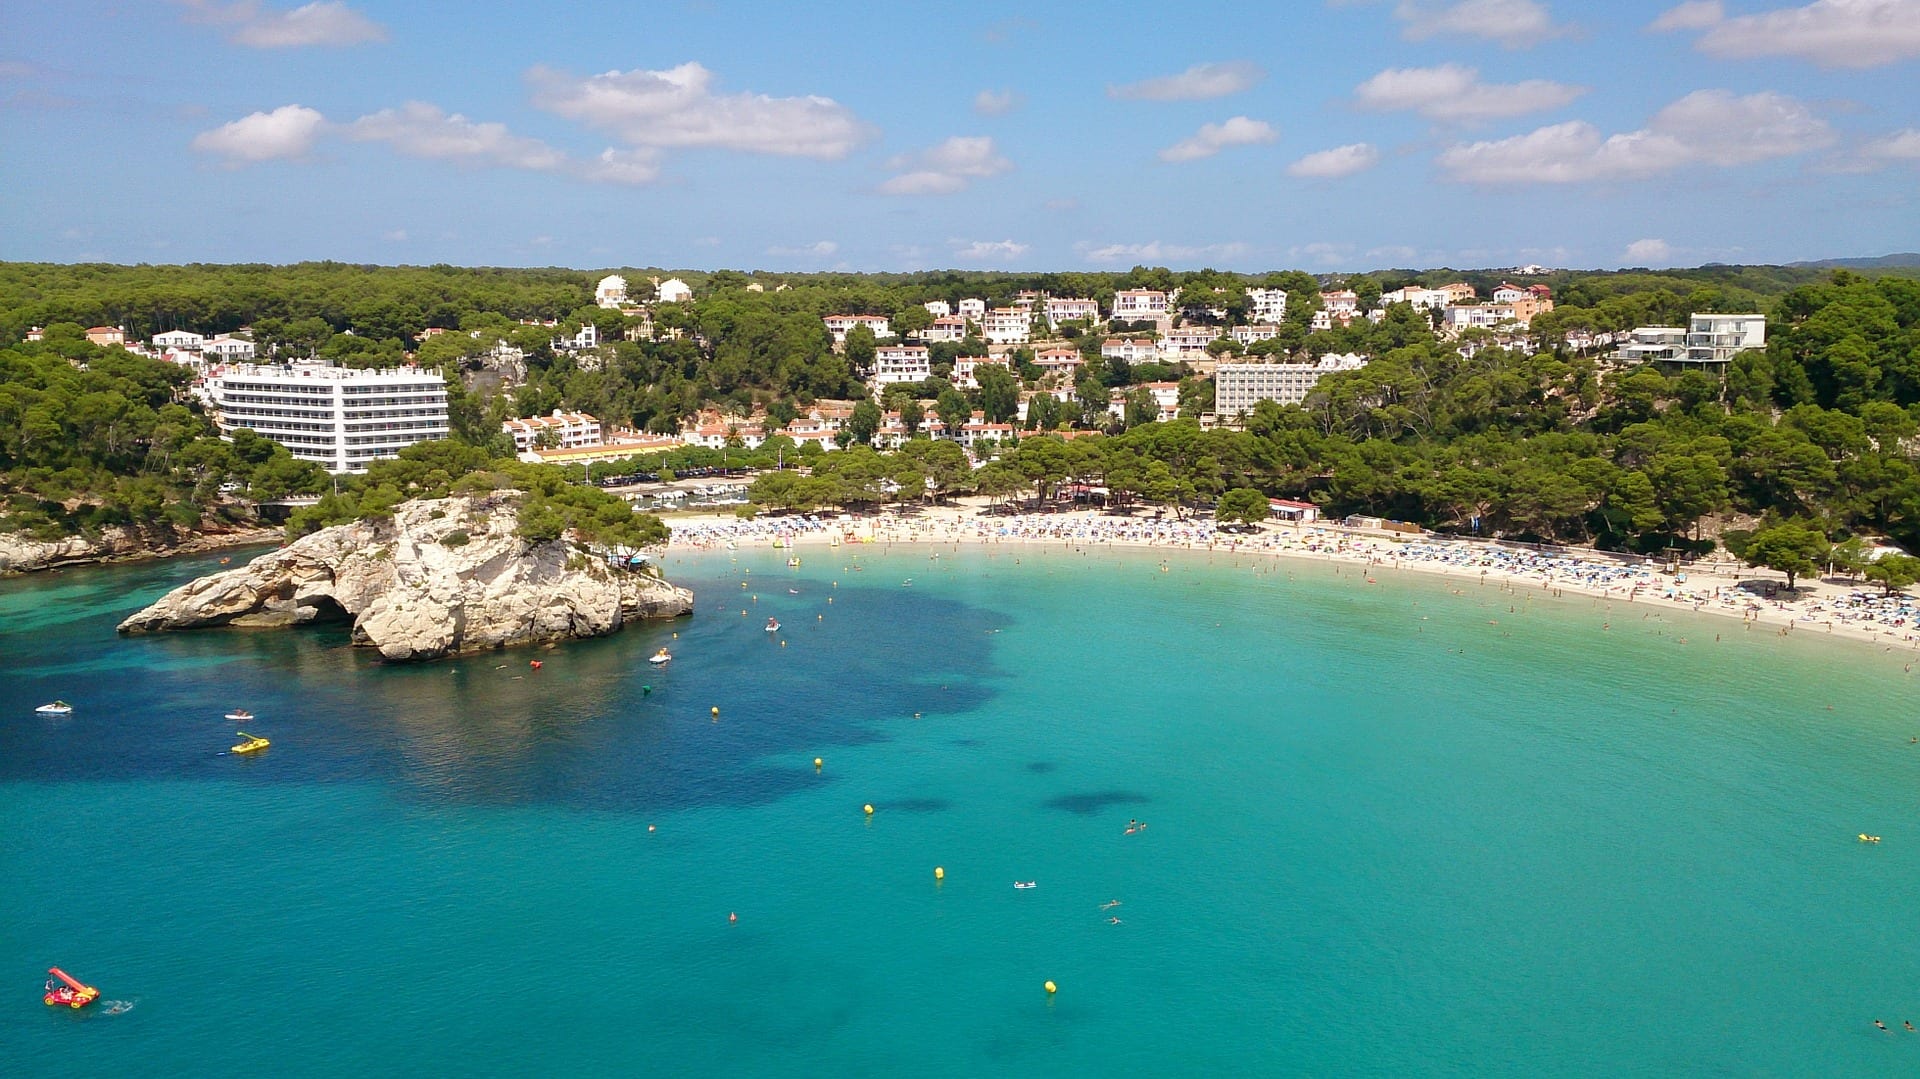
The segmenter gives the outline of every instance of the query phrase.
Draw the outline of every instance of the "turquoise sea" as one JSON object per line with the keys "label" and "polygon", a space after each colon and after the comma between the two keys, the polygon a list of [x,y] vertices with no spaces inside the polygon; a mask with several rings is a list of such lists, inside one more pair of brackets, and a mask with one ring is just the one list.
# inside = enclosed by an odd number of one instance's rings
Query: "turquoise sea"
{"label": "turquoise sea", "polygon": [[[0,582],[0,1006],[0,1074],[19,1075],[988,1075],[1898,1075],[1919,1073],[1920,923],[1920,702],[1906,657],[1859,644],[1745,632],[1740,623],[1432,578],[1222,555],[929,548],[805,549],[799,570],[772,549],[674,557],[669,575],[697,590],[697,616],[590,642],[411,667],[382,667],[333,629],[117,639],[114,622],[214,560],[73,571]],[[49,1010],[38,999],[46,966],[61,964],[131,1009]],[[274,746],[256,758],[230,756],[236,706]],[[55,696],[77,704],[67,719],[32,714]],[[664,671],[643,661],[664,644],[677,656]]]}

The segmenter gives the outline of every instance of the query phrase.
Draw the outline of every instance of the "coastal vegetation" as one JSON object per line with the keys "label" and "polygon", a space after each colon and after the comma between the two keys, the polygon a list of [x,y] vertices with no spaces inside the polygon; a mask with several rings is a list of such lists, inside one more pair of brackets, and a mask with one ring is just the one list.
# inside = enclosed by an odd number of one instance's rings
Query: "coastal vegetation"
{"label": "coastal vegetation", "polygon": [[[755,506],[768,511],[867,506],[976,492],[999,499],[1103,488],[1120,508],[1143,500],[1186,514],[1234,492],[1229,514],[1267,495],[1314,501],[1329,515],[1364,513],[1455,531],[1653,551],[1727,549],[1781,570],[1848,554],[1847,539],[1875,535],[1920,549],[1920,479],[1912,442],[1920,426],[1920,283],[1909,276],[1773,267],[1547,275],[1559,306],[1532,321],[1530,351],[1477,331],[1443,341],[1423,313],[1395,304],[1382,321],[1313,333],[1307,327],[1321,287],[1338,283],[1359,293],[1463,279],[1487,289],[1496,274],[1390,271],[1330,281],[1295,272],[1257,276],[1139,267],[1121,274],[687,274],[697,299],[653,306],[650,332],[626,339],[640,318],[591,305],[595,272],[363,267],[318,262],[289,267],[0,265],[0,372],[0,477],[9,501],[0,528],[54,534],[137,520],[190,526],[243,513],[224,496],[324,495],[289,524],[295,535],[338,521],[390,513],[401,501],[510,485],[531,492],[520,525],[530,537],[570,528],[594,541],[633,546],[659,532],[587,481],[709,467],[768,469],[751,489]],[[785,422],[818,399],[863,398],[863,330],[837,353],[819,318],[835,311],[886,315],[911,328],[931,299],[1008,301],[1023,288],[1106,300],[1120,287],[1180,288],[1188,318],[1223,325],[1244,319],[1245,286],[1286,287],[1294,297],[1278,338],[1245,347],[1223,339],[1214,351],[1294,360],[1355,351],[1371,358],[1364,368],[1327,376],[1300,406],[1259,405],[1239,430],[1202,430],[1192,417],[1211,406],[1211,386],[1183,365],[1103,361],[1097,329],[1068,323],[1058,336],[1086,360],[1069,401],[1035,396],[1016,439],[989,449],[977,470],[954,444],[924,438],[925,420],[1010,419],[1037,373],[1018,351],[1013,372],[968,391],[948,381],[955,358],[985,351],[978,338],[933,345],[934,378],[857,408],[835,452],[774,438],[752,451],[733,445],[560,470],[511,461],[498,422],[568,407],[616,424],[667,433],[705,406]],[[136,336],[179,326],[210,333],[249,325],[264,354],[379,366],[407,355],[450,372],[454,437],[337,482],[247,433],[221,442],[188,397],[181,370],[85,342],[80,325],[121,324]],[[1691,311],[1764,311],[1771,340],[1717,371],[1618,365],[1567,346],[1566,334],[1683,322]],[[885,407],[919,436],[890,454],[869,447]],[[1178,381],[1182,418],[1162,424],[1141,385]],[[489,352],[505,343],[525,356],[515,385],[487,378]],[[551,341],[591,322],[607,345],[587,355],[555,350]],[[43,342],[17,341],[33,325],[47,326]]]}

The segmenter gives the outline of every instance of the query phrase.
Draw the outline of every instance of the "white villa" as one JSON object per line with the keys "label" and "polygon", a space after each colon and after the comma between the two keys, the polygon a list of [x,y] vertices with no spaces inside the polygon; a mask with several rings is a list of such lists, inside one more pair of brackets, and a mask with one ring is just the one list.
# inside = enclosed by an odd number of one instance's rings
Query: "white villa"
{"label": "white villa", "polygon": [[201,350],[209,362],[222,363],[244,362],[252,360],[256,356],[255,344],[251,340],[225,335],[220,335],[204,342]]}
{"label": "white villa", "polygon": [[1274,324],[1254,324],[1231,327],[1228,334],[1233,340],[1245,346],[1261,341],[1273,339],[1278,336],[1279,326]]}
{"label": "white villa", "polygon": [[677,278],[671,278],[656,285],[656,297],[659,302],[668,303],[690,301],[693,297],[693,291],[688,284]]}
{"label": "white villa", "polygon": [[945,300],[934,300],[923,303],[924,310],[937,319],[952,315],[952,308]]}
{"label": "white villa", "polygon": [[982,322],[982,334],[990,344],[1026,344],[1031,338],[1031,317],[1027,311],[1016,307],[995,309],[987,313]]}
{"label": "white villa", "polygon": [[888,345],[876,348],[871,384],[876,388],[903,383],[920,383],[931,377],[930,354],[928,347],[917,345]]}
{"label": "white villa", "polygon": [[206,341],[204,336],[190,331],[180,330],[173,330],[152,335],[151,342],[156,349],[177,349],[182,351],[197,352],[202,349]]}
{"label": "white villa", "polygon": [[992,365],[1010,369],[1010,361],[1005,354],[998,356],[970,357],[959,357],[955,361],[952,373],[952,381],[961,388],[978,389],[977,370],[982,365]]}
{"label": "white villa", "polygon": [[1766,320],[1763,314],[1706,314],[1696,313],[1691,316],[1686,342],[1688,363],[1725,363],[1741,352],[1765,348]]}
{"label": "white villa", "polygon": [[1152,337],[1115,337],[1106,339],[1102,344],[1101,353],[1103,359],[1119,359],[1132,363],[1153,362],[1159,358],[1159,346]]}
{"label": "white villa", "polygon": [[847,332],[857,325],[864,325],[873,333],[876,338],[890,336],[890,320],[883,316],[852,314],[826,315],[822,321],[831,334],[836,345],[844,344]]}
{"label": "white villa", "polygon": [[628,284],[625,278],[619,275],[610,275],[600,280],[595,291],[595,301],[598,307],[609,309],[617,309],[628,301]]}
{"label": "white villa", "polygon": [[1035,364],[1045,375],[1064,374],[1069,383],[1077,379],[1079,371],[1085,362],[1077,350],[1064,348],[1054,348],[1040,351],[1035,358]]}
{"label": "white villa", "polygon": [[[556,408],[551,415],[509,420],[502,422],[502,430],[513,439],[517,452],[527,452],[537,447],[570,449],[602,443],[602,428],[599,420],[587,413],[566,413]],[[551,443],[550,447],[540,447],[543,441]]]}
{"label": "white villa", "polygon": [[1151,382],[1128,387],[1116,387],[1110,391],[1108,411],[1115,419],[1124,419],[1126,402],[1138,390],[1145,389],[1152,395],[1158,410],[1155,422],[1170,422],[1179,417],[1179,382]]}
{"label": "white villa", "polygon": [[1167,293],[1155,290],[1123,290],[1116,292],[1113,303],[1112,318],[1117,321],[1158,321],[1168,318],[1169,300]]}
{"label": "white villa", "polygon": [[1287,300],[1287,291],[1280,289],[1250,288],[1245,291],[1249,301],[1249,316],[1254,323],[1278,323],[1284,320]]}
{"label": "white villa", "polygon": [[1093,299],[1075,298],[1048,298],[1045,302],[1045,313],[1050,327],[1057,328],[1063,322],[1080,320],[1096,324],[1100,319],[1099,305]]}
{"label": "white villa", "polygon": [[921,333],[921,338],[926,342],[949,341],[958,341],[964,339],[966,331],[966,320],[957,316],[942,316],[934,318],[929,328]]}

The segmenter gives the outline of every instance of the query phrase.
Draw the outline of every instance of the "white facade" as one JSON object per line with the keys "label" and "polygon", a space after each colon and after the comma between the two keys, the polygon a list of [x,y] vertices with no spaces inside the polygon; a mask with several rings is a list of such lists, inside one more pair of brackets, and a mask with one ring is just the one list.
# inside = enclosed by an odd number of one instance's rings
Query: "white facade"
{"label": "white facade", "polygon": [[676,278],[671,278],[656,287],[656,296],[659,302],[683,302],[691,300],[693,296],[693,290],[683,281]]}
{"label": "white facade", "polygon": [[936,319],[951,316],[953,312],[951,307],[945,300],[935,300],[923,303],[923,308]]}
{"label": "white facade", "polygon": [[825,316],[822,321],[833,337],[835,344],[844,344],[846,333],[856,325],[866,325],[876,338],[889,336],[891,332],[889,319],[882,316],[841,314]]}
{"label": "white facade", "polygon": [[1272,324],[1254,324],[1232,327],[1229,332],[1231,339],[1245,346],[1261,341],[1273,339],[1278,336],[1280,326]]}
{"label": "white facade", "polygon": [[1453,302],[1453,293],[1439,289],[1431,289],[1411,285],[1381,295],[1382,306],[1398,303],[1406,303],[1417,309],[1425,309],[1444,308]]}
{"label": "white facade", "polygon": [[1510,304],[1520,300],[1530,298],[1531,294],[1529,289],[1509,283],[1503,282],[1491,293],[1491,298],[1495,304]]}
{"label": "white facade", "polygon": [[1321,293],[1322,309],[1334,316],[1346,315],[1350,316],[1358,313],[1359,305],[1357,294],[1349,290],[1340,290]]}
{"label": "white facade", "polygon": [[1094,300],[1077,298],[1048,298],[1045,304],[1045,313],[1050,326],[1056,328],[1063,322],[1081,320],[1091,323],[1097,323],[1100,319],[1100,311],[1098,305]]}
{"label": "white facade", "polygon": [[1085,361],[1076,350],[1055,348],[1041,351],[1036,355],[1034,363],[1045,374],[1063,373],[1069,382],[1077,381],[1079,371],[1083,366]]}
{"label": "white facade", "polygon": [[1738,353],[1765,347],[1766,320],[1763,314],[1695,314],[1691,316],[1686,342],[1686,358],[1689,362],[1706,363],[1727,363]]}
{"label": "white facade", "polygon": [[255,356],[255,344],[250,340],[222,334],[204,342],[201,350],[209,362],[227,363],[251,361]]}
{"label": "white facade", "polygon": [[1026,310],[1018,308],[1003,308],[988,312],[982,320],[982,335],[991,344],[1023,344],[1029,342],[1031,335],[1031,316]]}
{"label": "white facade", "polygon": [[1112,318],[1117,321],[1157,321],[1168,317],[1168,293],[1154,290],[1123,290],[1115,293]]}
{"label": "white facade", "polygon": [[1249,288],[1245,291],[1249,301],[1249,318],[1256,323],[1278,323],[1284,320],[1286,311],[1287,291],[1279,289]]}
{"label": "white facade", "polygon": [[985,301],[975,298],[969,298],[960,300],[954,312],[964,319],[978,322],[984,319],[987,309]]}
{"label": "white facade", "polygon": [[956,386],[969,389],[980,388],[977,376],[978,368],[983,365],[995,365],[1010,370],[1010,363],[1007,356],[960,357],[955,360],[951,378]]}
{"label": "white facade", "polygon": [[624,277],[617,275],[610,275],[600,280],[596,288],[595,295],[596,304],[601,308],[616,309],[628,300],[628,283]]}
{"label": "white facade", "polygon": [[308,365],[236,365],[206,379],[204,391],[223,435],[244,426],[286,447],[296,458],[320,463],[332,472],[362,472],[372,460],[395,457],[408,444],[447,437],[449,430],[446,387],[442,374],[412,369],[361,370],[314,364]]}
{"label": "white facade", "polygon": [[1206,356],[1206,347],[1220,336],[1218,331],[1209,327],[1196,328],[1184,328],[1172,330],[1164,335],[1160,343],[1162,356],[1172,360],[1183,360]]}
{"label": "white facade", "polygon": [[1489,329],[1499,325],[1518,321],[1514,304],[1475,304],[1449,306],[1443,311],[1445,327],[1452,330],[1471,328]]}
{"label": "white facade", "polygon": [[539,446],[544,434],[551,433],[550,448],[569,449],[600,444],[602,440],[602,426],[595,417],[584,413],[566,413],[556,408],[551,416],[540,416],[503,421],[502,431],[512,437],[517,452],[526,452]]}
{"label": "white facade", "polygon": [[944,316],[935,318],[929,328],[921,333],[921,338],[927,342],[946,341],[958,341],[964,339],[966,320],[957,316]]}
{"label": "white facade", "polygon": [[151,342],[156,349],[174,348],[186,351],[201,351],[207,339],[202,335],[185,330],[173,330],[153,335]]}
{"label": "white facade", "polygon": [[1680,362],[1686,359],[1688,331],[1686,327],[1637,327],[1630,331],[1612,358],[1625,362]]}
{"label": "white facade", "polygon": [[1215,414],[1224,417],[1232,417],[1249,412],[1261,401],[1270,400],[1285,404],[1297,404],[1303,401],[1322,377],[1332,373],[1355,370],[1365,366],[1366,360],[1356,354],[1330,354],[1316,363],[1220,363],[1215,370]]}
{"label": "white facade", "polygon": [[1124,419],[1126,402],[1131,395],[1142,388],[1153,396],[1157,411],[1155,422],[1170,422],[1179,416],[1179,396],[1180,382],[1152,382],[1130,387],[1118,387],[1110,391],[1109,412],[1115,419]]}
{"label": "white facade", "polygon": [[570,336],[554,336],[549,343],[553,349],[560,351],[572,351],[597,347],[599,342],[597,328],[594,324],[589,322],[582,325],[576,333]]}
{"label": "white facade", "polygon": [[1103,342],[1101,352],[1103,359],[1119,359],[1132,363],[1153,362],[1159,358],[1159,346],[1153,338],[1141,337],[1123,337],[1121,338],[1110,338]]}
{"label": "white facade", "polygon": [[907,345],[880,346],[875,352],[874,369],[871,381],[876,388],[894,384],[922,382],[931,377],[930,356],[929,349],[923,346]]}

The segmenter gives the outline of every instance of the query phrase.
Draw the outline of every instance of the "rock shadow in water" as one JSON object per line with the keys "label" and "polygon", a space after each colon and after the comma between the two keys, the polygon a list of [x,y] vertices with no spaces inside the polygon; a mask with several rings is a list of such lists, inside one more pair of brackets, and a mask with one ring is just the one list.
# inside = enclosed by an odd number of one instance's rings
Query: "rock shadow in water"
{"label": "rock shadow in water", "polygon": [[1058,768],[1055,763],[1047,761],[1038,761],[1029,763],[1026,767],[1026,770],[1032,773],[1039,774],[1046,774],[1054,771]]}
{"label": "rock shadow in water", "polygon": [[1048,800],[1043,804],[1047,808],[1062,810],[1080,815],[1096,815],[1113,806],[1151,803],[1151,798],[1138,792],[1109,790],[1062,795]]}

